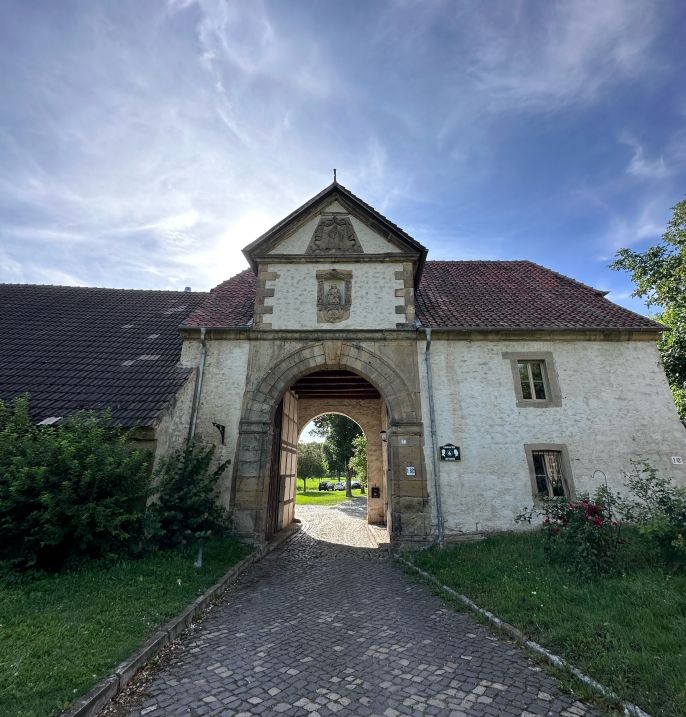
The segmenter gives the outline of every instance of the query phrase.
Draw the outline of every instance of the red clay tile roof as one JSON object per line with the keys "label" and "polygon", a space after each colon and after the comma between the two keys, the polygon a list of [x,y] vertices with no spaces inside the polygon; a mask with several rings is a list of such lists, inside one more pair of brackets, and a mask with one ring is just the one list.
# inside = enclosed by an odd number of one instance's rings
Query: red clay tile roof
{"label": "red clay tile roof", "polygon": [[32,416],[37,422],[51,416],[64,416],[80,409],[111,409],[115,422],[125,426],[148,426],[189,376],[189,371],[178,367],[182,341],[177,328],[185,316],[207,297],[207,293],[108,289],[33,285],[0,284],[0,399],[8,401],[25,392],[30,394],[29,404]]}
{"label": "red clay tile roof", "polygon": [[423,277],[416,298],[416,310],[419,321],[426,327],[451,327],[465,329],[649,329],[658,330],[662,328],[659,324],[615,304],[605,298],[604,293],[530,261],[428,261],[425,266]]}
{"label": "red clay tile roof", "polygon": [[191,313],[187,317],[181,325],[185,327],[245,327],[250,323],[253,317],[256,291],[256,277],[251,269],[246,269],[212,289],[206,299]]}
{"label": "red clay tile roof", "polygon": [[[416,298],[417,318],[423,326],[465,329],[646,329],[661,330],[659,324],[615,304],[605,298],[602,292],[529,261],[427,261]],[[246,270],[217,286],[208,297],[184,322],[183,326],[230,327],[244,327],[252,320],[256,285],[255,276],[251,270]]]}

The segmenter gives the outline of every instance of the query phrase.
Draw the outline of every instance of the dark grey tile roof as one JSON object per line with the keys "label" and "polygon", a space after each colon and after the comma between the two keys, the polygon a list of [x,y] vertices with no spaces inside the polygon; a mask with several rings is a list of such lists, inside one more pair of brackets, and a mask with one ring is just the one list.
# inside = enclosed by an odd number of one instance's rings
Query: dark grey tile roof
{"label": "dark grey tile roof", "polygon": [[24,392],[29,392],[31,415],[37,422],[51,416],[64,416],[80,409],[110,409],[116,422],[125,426],[149,426],[187,378],[189,371],[178,367],[181,343],[178,326],[207,297],[206,293],[109,289],[34,285],[0,284],[0,399],[7,401]]}

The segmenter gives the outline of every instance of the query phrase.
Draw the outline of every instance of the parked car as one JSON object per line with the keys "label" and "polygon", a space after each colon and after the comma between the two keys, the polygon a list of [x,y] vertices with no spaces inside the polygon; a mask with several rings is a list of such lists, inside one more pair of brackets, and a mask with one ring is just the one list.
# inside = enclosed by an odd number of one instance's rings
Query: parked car
{"label": "parked car", "polygon": [[351,488],[354,489],[361,489],[361,485],[360,482],[356,481],[352,481],[354,482],[351,482]]}
{"label": "parked car", "polygon": [[345,483],[343,482],[337,482],[334,486],[334,490],[338,491],[343,490],[345,490]]}
{"label": "parked car", "polygon": [[321,491],[327,491],[334,490],[334,485],[332,482],[326,481],[320,481],[318,490]]}

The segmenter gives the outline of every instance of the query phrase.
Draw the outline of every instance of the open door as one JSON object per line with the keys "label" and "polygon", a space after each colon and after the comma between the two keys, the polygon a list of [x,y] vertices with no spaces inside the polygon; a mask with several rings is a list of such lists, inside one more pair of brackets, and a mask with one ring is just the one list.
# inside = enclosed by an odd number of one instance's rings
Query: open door
{"label": "open door", "polygon": [[265,536],[267,540],[271,539],[279,529],[279,506],[280,484],[280,467],[282,423],[283,415],[283,401],[281,401],[277,409],[274,420],[274,431],[270,469],[270,475],[267,506],[266,527]]}
{"label": "open door", "polygon": [[274,435],[272,447],[269,488],[267,508],[266,535],[267,541],[280,530],[288,526],[294,519],[297,464],[297,397],[289,390],[279,404],[274,420]]}

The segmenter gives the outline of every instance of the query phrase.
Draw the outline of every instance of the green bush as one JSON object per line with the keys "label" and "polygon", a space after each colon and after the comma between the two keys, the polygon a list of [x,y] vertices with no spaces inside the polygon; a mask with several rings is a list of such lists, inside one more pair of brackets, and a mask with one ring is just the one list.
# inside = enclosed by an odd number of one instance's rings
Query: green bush
{"label": "green bush", "polygon": [[517,519],[530,522],[535,514],[542,518],[542,531],[545,539],[544,552],[548,562],[564,564],[570,571],[588,577],[608,573],[614,565],[619,536],[620,527],[613,514],[617,499],[606,488],[600,488],[593,497],[583,496],[577,501],[559,497],[543,499],[539,506],[522,513]]}
{"label": "green bush", "polygon": [[622,509],[625,519],[635,523],[644,537],[658,547],[665,561],[674,568],[686,566],[686,488],[676,486],[667,478],[659,476],[654,468],[644,461],[633,461],[633,471],[626,475],[627,485],[635,498],[622,501]]}
{"label": "green bush", "polygon": [[150,507],[151,523],[156,526],[154,537],[161,548],[170,548],[202,542],[211,536],[216,537],[229,532],[230,524],[226,510],[217,502],[216,489],[218,480],[231,462],[226,460],[212,470],[214,447],[202,447],[190,443],[186,448],[173,453],[163,462],[154,475],[158,493]]}
{"label": "green bush", "polygon": [[145,509],[150,483],[150,453],[130,450],[127,434],[110,426],[107,414],[79,413],[49,427],[34,426],[29,416],[27,397],[16,399],[11,409],[0,401],[0,559],[19,569],[34,568],[52,570],[83,560],[138,552],[143,548]]}

